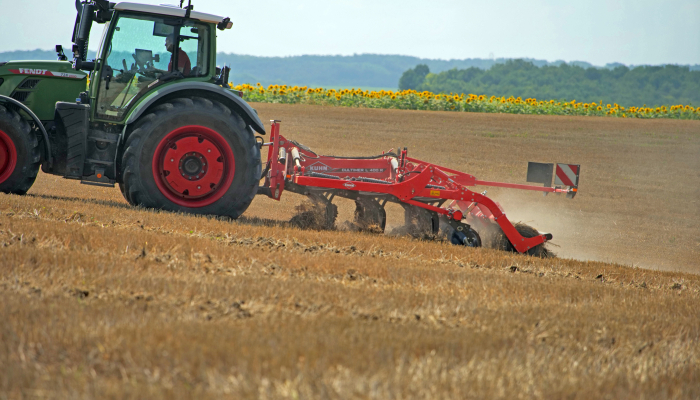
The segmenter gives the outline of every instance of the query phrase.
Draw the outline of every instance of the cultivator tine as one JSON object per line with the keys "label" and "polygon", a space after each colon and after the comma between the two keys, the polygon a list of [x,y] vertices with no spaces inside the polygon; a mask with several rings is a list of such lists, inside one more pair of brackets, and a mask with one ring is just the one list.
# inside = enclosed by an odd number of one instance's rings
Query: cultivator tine
{"label": "cultivator tine", "polygon": [[356,206],[355,213],[355,221],[360,231],[380,232],[384,232],[386,225],[386,212],[383,205],[377,199],[368,197],[358,197],[355,201]]}
{"label": "cultivator tine", "polygon": [[404,226],[407,227],[409,235],[418,238],[428,238],[436,236],[439,232],[439,219],[438,214],[429,210],[410,204],[400,203],[404,209]]}
{"label": "cultivator tine", "polygon": [[332,203],[333,197],[334,197],[333,193],[323,192],[325,193],[313,193],[308,196],[310,200],[321,207],[324,229],[334,229],[338,213],[337,206]]}
{"label": "cultivator tine", "polygon": [[327,193],[315,192],[306,194],[308,201],[297,206],[297,213],[289,221],[291,225],[304,229],[331,230],[335,228],[335,223],[337,216],[337,207],[331,203],[333,195],[328,196]]}

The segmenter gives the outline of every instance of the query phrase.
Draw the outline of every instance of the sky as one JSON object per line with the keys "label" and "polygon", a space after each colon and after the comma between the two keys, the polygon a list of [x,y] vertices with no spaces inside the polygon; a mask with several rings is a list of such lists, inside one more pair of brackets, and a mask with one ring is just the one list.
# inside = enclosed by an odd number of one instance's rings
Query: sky
{"label": "sky", "polygon": [[[218,51],[259,56],[383,54],[396,54],[438,59],[490,58],[532,58],[549,60],[586,61],[598,66],[613,62],[628,64],[700,64],[700,0],[478,0],[336,0],[260,0],[256,1],[230,0],[192,0],[196,10],[230,17],[234,22],[233,29],[219,33]],[[0,51],[43,49],[52,49],[56,43],[69,49],[75,10],[73,0],[31,0],[15,8],[3,6],[0,18]],[[150,4],[175,4],[177,0],[138,0]],[[89,48],[96,49],[100,32],[96,32]],[[0,0],[10,5],[11,0]]]}

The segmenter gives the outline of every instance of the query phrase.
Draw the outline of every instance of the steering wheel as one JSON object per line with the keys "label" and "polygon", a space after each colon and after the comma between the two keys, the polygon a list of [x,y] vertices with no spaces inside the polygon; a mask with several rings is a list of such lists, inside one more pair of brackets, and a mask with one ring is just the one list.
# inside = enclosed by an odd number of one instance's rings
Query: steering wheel
{"label": "steering wheel", "polygon": [[155,75],[161,71],[154,69],[152,65],[150,65],[146,64],[146,67],[139,72],[144,76],[150,78],[155,79],[158,77]]}
{"label": "steering wheel", "polygon": [[123,59],[122,62],[123,69],[114,69],[114,71],[118,71],[121,73],[114,77],[115,81],[121,83],[126,83],[134,76],[136,72],[136,68],[132,64],[132,68],[130,70],[128,67],[125,59]]}
{"label": "steering wheel", "polygon": [[152,79],[156,79],[156,73],[161,72],[157,70],[151,65],[150,66],[148,61],[142,62],[137,58],[135,53],[131,55],[134,59],[136,67],[136,71],[140,74],[144,76]]}

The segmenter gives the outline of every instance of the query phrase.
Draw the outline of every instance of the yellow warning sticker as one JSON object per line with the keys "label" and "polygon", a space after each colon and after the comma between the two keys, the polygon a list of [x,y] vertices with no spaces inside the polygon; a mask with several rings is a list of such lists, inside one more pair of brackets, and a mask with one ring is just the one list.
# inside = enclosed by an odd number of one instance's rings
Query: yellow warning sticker
{"label": "yellow warning sticker", "polygon": [[436,197],[440,196],[440,191],[438,190],[431,190],[430,192],[430,196],[434,196]]}

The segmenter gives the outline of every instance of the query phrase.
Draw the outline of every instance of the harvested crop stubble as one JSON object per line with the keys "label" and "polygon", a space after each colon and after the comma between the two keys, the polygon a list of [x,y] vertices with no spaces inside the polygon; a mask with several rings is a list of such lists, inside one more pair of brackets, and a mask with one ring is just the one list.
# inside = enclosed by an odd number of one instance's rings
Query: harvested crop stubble
{"label": "harvested crop stubble", "polygon": [[258,397],[261,392],[273,398],[302,396],[344,398],[351,392],[375,398],[398,397],[543,397],[577,395],[584,398],[614,391],[618,397],[672,393],[676,398],[697,395],[700,375],[694,367],[700,360],[696,309],[700,296],[700,280],[692,275],[646,271],[601,263],[536,259],[484,249],[464,249],[445,244],[345,232],[307,232],[246,222],[229,222],[90,203],[80,215],[70,211],[71,200],[28,198],[20,205],[16,196],[2,197],[3,274],[0,283],[3,346],[0,352],[1,391],[13,396],[29,389],[62,397],[73,394],[102,398],[107,394],[156,397]]}
{"label": "harvested crop stubble", "polygon": [[[285,193],[281,202],[259,198],[238,222],[130,208],[117,190],[91,187],[41,174],[28,196],[0,195],[0,392],[4,397],[100,398],[532,398],[697,398],[700,394],[700,327],[697,312],[700,301],[700,278],[695,274],[655,271],[606,263],[559,258],[541,259],[486,249],[471,249],[443,243],[355,232],[301,230],[287,225],[301,197]],[[320,152],[343,155],[366,154],[402,143],[415,155],[491,179],[522,181],[525,160],[534,153],[545,159],[574,155],[586,169],[581,193],[572,201],[550,196],[507,198],[507,191],[490,193],[512,215],[523,209],[526,217],[512,217],[563,237],[561,253],[581,248],[619,257],[642,257],[654,266],[695,271],[697,214],[687,213],[695,192],[692,153],[698,149],[697,121],[652,121],[424,112],[256,104],[261,117],[283,119],[283,132]],[[666,166],[663,175],[645,167],[650,159]],[[666,248],[661,248],[659,236],[645,237],[655,227],[665,233]],[[353,216],[354,202],[339,206],[339,216]],[[661,204],[664,198],[669,206],[657,208],[658,217],[649,217],[648,204]],[[399,207],[388,210],[390,222],[404,215]],[[675,174],[683,184],[668,183],[666,174]],[[545,209],[544,217],[526,209]],[[507,148],[512,159],[498,157]]]}

